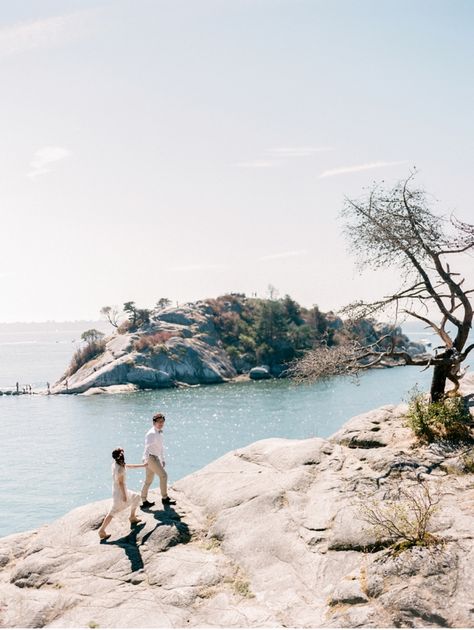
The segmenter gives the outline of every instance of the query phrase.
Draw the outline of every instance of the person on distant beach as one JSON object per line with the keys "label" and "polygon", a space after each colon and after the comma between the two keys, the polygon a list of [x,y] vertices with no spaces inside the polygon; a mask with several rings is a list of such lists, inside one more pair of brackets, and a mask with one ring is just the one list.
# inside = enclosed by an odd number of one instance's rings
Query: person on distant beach
{"label": "person on distant beach", "polygon": [[165,470],[164,450],[163,441],[163,429],[165,421],[165,416],[161,413],[156,413],[153,417],[153,426],[147,433],[145,439],[145,447],[143,459],[147,467],[145,482],[142,488],[141,494],[142,502],[141,509],[147,509],[151,507],[156,503],[147,500],[148,491],[153,481],[155,474],[159,476],[160,482],[160,487],[162,498],[162,502],[164,506],[174,505],[177,503],[168,496],[167,485],[167,474]]}
{"label": "person on distant beach", "polygon": [[111,508],[105,518],[98,532],[99,536],[101,540],[107,540],[111,535],[106,533],[106,528],[116,514],[128,507],[131,509],[129,521],[132,525],[140,522],[140,520],[136,515],[136,510],[140,502],[140,495],[136,492],[128,490],[126,486],[126,468],[144,468],[147,464],[125,464],[125,458],[124,449],[119,447],[113,450],[112,457],[114,461],[112,465],[113,491],[113,499]]}

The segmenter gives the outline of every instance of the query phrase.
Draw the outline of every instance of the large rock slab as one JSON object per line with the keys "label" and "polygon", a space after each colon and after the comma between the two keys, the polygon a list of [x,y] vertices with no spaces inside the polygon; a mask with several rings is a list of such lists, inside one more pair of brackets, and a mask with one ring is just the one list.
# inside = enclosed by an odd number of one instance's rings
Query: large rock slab
{"label": "large rock slab", "polygon": [[[209,314],[188,308],[161,313],[141,334],[135,333],[115,334],[105,340],[106,344],[104,352],[87,362],[73,374],[63,378],[50,389],[53,394],[78,394],[93,389],[95,394],[100,393],[105,387],[107,392],[112,392],[111,387],[131,384],[143,389],[168,388],[184,383],[189,385],[221,383],[238,376],[229,356],[223,349],[215,336]],[[149,347],[140,345],[140,340],[163,334],[164,341]]]}
{"label": "large rock slab", "polygon": [[[131,529],[125,513],[112,520],[110,541],[99,543],[97,530],[110,503],[104,500],[78,508],[56,521],[33,531],[0,539],[0,625],[8,627],[259,627],[474,627],[473,579],[474,575],[474,475],[452,465],[453,459],[461,462],[467,447],[456,449],[451,445],[419,446],[405,425],[405,406],[388,406],[352,419],[329,440],[315,438],[304,440],[266,439],[229,453],[173,485],[176,507],[142,512],[143,522]],[[421,479],[441,500],[431,529],[442,543],[432,547],[413,547],[395,555],[387,550],[391,538],[380,536],[363,519],[363,505],[395,497],[401,488],[415,487]]]}

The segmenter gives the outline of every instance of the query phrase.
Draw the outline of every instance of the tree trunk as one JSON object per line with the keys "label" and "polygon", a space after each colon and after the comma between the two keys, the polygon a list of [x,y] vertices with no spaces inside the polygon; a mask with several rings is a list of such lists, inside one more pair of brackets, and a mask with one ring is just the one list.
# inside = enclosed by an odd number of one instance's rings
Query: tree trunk
{"label": "tree trunk", "polygon": [[431,402],[438,402],[442,400],[444,396],[445,389],[448,371],[449,371],[449,365],[435,365],[434,368],[430,392]]}

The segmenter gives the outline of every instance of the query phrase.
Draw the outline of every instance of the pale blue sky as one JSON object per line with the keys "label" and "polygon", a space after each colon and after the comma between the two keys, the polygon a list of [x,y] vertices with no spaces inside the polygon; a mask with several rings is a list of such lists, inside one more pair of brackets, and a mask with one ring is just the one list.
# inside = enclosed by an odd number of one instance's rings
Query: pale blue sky
{"label": "pale blue sky", "polygon": [[0,126],[2,150],[0,156],[0,265],[1,299],[0,321],[95,318],[103,304],[120,304],[133,298],[140,306],[151,307],[162,295],[181,302],[236,291],[265,295],[269,283],[308,306],[317,302],[325,311],[357,298],[378,297],[385,282],[396,283],[396,274],[359,276],[343,242],[338,214],[345,195],[356,196],[375,179],[393,183],[415,165],[421,170],[418,179],[440,202],[439,208],[473,221],[472,199],[474,83],[473,79],[474,3],[470,1],[364,0],[198,0],[22,1],[0,4]]}

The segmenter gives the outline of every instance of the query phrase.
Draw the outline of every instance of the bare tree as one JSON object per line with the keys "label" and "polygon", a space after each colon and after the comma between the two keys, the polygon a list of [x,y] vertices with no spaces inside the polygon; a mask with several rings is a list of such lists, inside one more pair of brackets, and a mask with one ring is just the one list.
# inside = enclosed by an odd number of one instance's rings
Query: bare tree
{"label": "bare tree", "polygon": [[455,219],[436,215],[430,210],[425,191],[412,187],[414,172],[389,191],[377,185],[361,201],[347,199],[342,215],[346,220],[345,232],[358,259],[360,268],[384,269],[394,267],[400,269],[401,287],[396,293],[370,303],[359,301],[346,306],[341,313],[350,319],[356,320],[375,316],[394,306],[397,319],[402,314],[421,320],[439,336],[441,343],[430,356],[413,357],[408,352],[396,348],[393,343],[381,350],[379,343],[369,346],[354,344],[346,349],[347,357],[341,357],[342,365],[329,359],[328,350],[314,349],[298,364],[293,367],[293,374],[301,378],[314,378],[314,371],[323,376],[338,373],[352,373],[358,369],[371,367],[385,358],[392,357],[401,360],[408,365],[432,366],[431,401],[439,401],[444,397],[447,378],[455,384],[452,394],[457,392],[461,375],[461,365],[474,345],[466,346],[473,318],[473,310],[469,297],[474,290],[464,288],[464,278],[452,269],[450,260],[471,252],[474,247],[474,226]]}
{"label": "bare tree", "polygon": [[100,309],[100,314],[106,317],[107,320],[113,327],[118,328],[118,322],[119,312],[116,306],[105,306]]}

